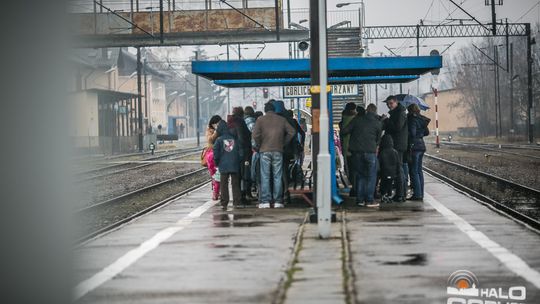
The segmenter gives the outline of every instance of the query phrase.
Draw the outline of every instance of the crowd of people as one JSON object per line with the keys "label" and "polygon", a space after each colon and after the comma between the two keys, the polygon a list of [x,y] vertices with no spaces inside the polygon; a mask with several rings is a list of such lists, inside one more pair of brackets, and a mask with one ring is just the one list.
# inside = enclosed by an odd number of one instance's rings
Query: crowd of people
{"label": "crowd of people", "polygon": [[[379,206],[375,198],[380,198],[382,203],[399,202],[404,202],[405,200],[422,201],[424,194],[424,181],[422,167],[423,156],[426,150],[423,138],[429,134],[428,126],[430,119],[420,114],[420,108],[414,103],[405,108],[394,96],[390,96],[385,100],[389,110],[388,115],[377,115],[377,108],[374,104],[370,104],[364,109],[352,103],[347,104],[343,112],[342,120],[339,125],[343,146],[346,173],[352,185],[349,196],[356,197],[356,203],[361,206]],[[412,190],[412,195],[407,197],[409,177],[411,182]]]}
{"label": "crowd of people", "polygon": [[[255,112],[252,107],[235,107],[225,121],[218,115],[211,117],[206,131],[207,147],[203,153],[202,160],[212,177],[212,199],[220,201],[222,207],[226,208],[229,203],[229,181],[231,186],[234,206],[246,205],[257,199],[259,208],[284,208],[284,194],[288,190],[291,168],[302,166],[305,140],[305,130],[294,117],[291,110],[286,110],[283,101],[271,100],[264,105],[264,112]],[[421,201],[424,196],[424,181],[422,169],[423,156],[426,149],[423,138],[429,134],[429,119],[421,114],[418,105],[412,104],[406,108],[392,95],[385,100],[389,110],[388,115],[378,115],[376,105],[370,104],[365,108],[352,103],[346,104],[339,126],[339,135],[335,139],[336,151],[341,154],[345,173],[351,185],[349,196],[354,198],[359,206],[379,206],[378,199],[383,203],[402,202],[406,200]],[[412,194],[407,197],[410,179]]]}
{"label": "crowd of people", "polygon": [[271,100],[264,105],[264,113],[255,111],[251,106],[233,108],[232,114],[227,117],[226,121],[216,115],[211,118],[206,131],[207,147],[203,153],[203,163],[207,166],[212,179],[213,199],[220,201],[222,207],[226,208],[229,202],[229,179],[231,185],[233,202],[234,206],[246,205],[255,199],[253,195],[254,191],[258,192],[257,199],[259,208],[284,208],[283,198],[288,184],[288,170],[290,165],[303,159],[305,136],[305,131],[294,118],[292,111],[286,110],[283,101],[277,100]]}

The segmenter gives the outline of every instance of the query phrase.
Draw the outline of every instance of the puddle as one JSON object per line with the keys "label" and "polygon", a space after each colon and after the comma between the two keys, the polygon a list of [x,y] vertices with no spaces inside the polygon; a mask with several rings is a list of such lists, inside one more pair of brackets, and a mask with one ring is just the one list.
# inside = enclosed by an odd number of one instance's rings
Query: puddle
{"label": "puddle", "polygon": [[212,243],[207,245],[210,247],[213,248],[247,248],[247,246],[239,244],[218,244]]}
{"label": "puddle", "polygon": [[254,221],[246,222],[226,221],[214,221],[213,226],[218,228],[237,227],[259,227],[267,224],[270,222]]}
{"label": "puddle", "polygon": [[417,238],[415,238],[405,235],[399,235],[395,236],[389,237],[384,237],[383,240],[393,244],[415,244],[419,243]]}
{"label": "puddle", "polygon": [[367,218],[363,220],[366,222],[394,222],[402,220],[404,218],[394,217],[384,217],[378,218],[379,217],[375,218]]}
{"label": "puddle", "polygon": [[419,266],[423,266],[427,264],[427,254],[423,253],[418,253],[416,254],[410,254],[402,255],[407,258],[406,259],[401,261],[392,261],[382,262],[379,264],[386,265],[398,265]]}

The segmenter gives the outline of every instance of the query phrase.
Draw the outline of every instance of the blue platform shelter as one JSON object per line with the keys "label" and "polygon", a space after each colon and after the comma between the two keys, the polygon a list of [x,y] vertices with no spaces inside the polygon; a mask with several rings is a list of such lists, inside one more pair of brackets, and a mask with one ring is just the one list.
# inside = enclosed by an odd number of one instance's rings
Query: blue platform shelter
{"label": "blue platform shelter", "polygon": [[[221,86],[234,88],[241,87],[252,87],[302,85],[310,84],[310,59],[272,59],[270,60],[239,60],[217,61],[192,61],[192,73],[208,79]],[[442,67],[442,56],[411,56],[409,57],[350,57],[328,58],[328,84],[361,84],[384,83],[404,83],[418,79],[420,75]],[[337,182],[334,175],[332,181],[332,200],[339,205],[342,201],[337,192]],[[335,160],[335,152],[333,148],[333,134],[329,135],[331,158]],[[328,105],[331,111],[332,105],[332,96],[329,92]]]}

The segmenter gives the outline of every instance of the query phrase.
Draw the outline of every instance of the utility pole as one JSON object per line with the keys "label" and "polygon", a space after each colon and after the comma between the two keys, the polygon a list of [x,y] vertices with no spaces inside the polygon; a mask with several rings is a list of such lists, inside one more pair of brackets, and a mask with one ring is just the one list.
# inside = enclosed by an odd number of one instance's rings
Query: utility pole
{"label": "utility pole", "polygon": [[[318,0],[310,0],[310,7],[309,11],[310,15],[310,40],[311,44],[310,51],[310,70],[311,86],[320,85],[319,66],[319,54],[317,46],[319,45],[319,30],[318,19],[319,11]],[[318,165],[316,160],[319,152],[319,141],[320,125],[319,121],[320,115],[320,99],[318,94],[312,94],[312,106],[311,110],[312,114],[312,167],[314,179],[314,185],[318,185]],[[315,205],[318,206],[317,197],[318,188],[314,187],[313,197],[315,200]]]}
{"label": "utility pole", "polygon": [[[311,90],[312,96],[318,96],[319,110],[317,114],[319,121],[319,149],[316,160],[318,166],[316,187],[317,191],[316,196],[318,228],[319,237],[324,239],[331,237],[331,163],[331,157],[329,151],[329,125],[327,79],[327,49],[326,6],[326,0],[315,0],[310,2],[313,9],[311,17],[312,26],[311,31],[313,36],[314,29],[317,28],[315,35],[318,36],[317,43],[312,43],[312,53],[315,53],[318,60],[311,58],[312,71],[312,77],[317,73],[317,77],[312,79],[312,83]],[[313,65],[316,65],[316,73],[313,69]]]}
{"label": "utility pole", "polygon": [[163,9],[164,11],[163,4],[163,0],[159,0],[160,18],[160,43],[163,44],[164,42],[164,14]]}
{"label": "utility pole", "polygon": [[494,37],[497,33],[496,26],[497,26],[496,21],[496,15],[495,4],[495,0],[491,0],[491,4],[492,18],[492,30]]}
{"label": "utility pole", "polygon": [[528,140],[530,144],[534,143],[534,111],[533,98],[532,93],[533,95],[532,80],[532,52],[531,48],[532,44],[530,23],[526,24],[527,48],[527,79],[528,101],[527,112],[528,134]]}
{"label": "utility pole", "polygon": [[[200,145],[200,118],[199,89],[199,76],[196,76],[195,79],[196,85],[195,83],[196,89],[196,129],[197,147],[201,146]],[[195,60],[198,60],[199,52],[197,49],[195,52]]]}
{"label": "utility pole", "polygon": [[510,43],[509,50],[510,51],[509,58],[509,69],[510,77],[509,75],[510,87],[510,132],[513,133],[514,131],[514,119],[513,98],[514,97],[513,90],[514,73],[513,68],[513,45],[514,44]]}
{"label": "utility pole", "polygon": [[147,59],[147,51],[148,50],[144,49],[144,59],[143,68],[144,82],[144,86],[145,106],[145,118],[149,119],[148,118],[148,110],[149,106],[148,99],[147,72],[147,68],[146,70],[148,60]]}
{"label": "utility pole", "polygon": [[138,144],[139,152],[143,152],[144,149],[143,144],[144,144],[143,139],[143,123],[142,100],[142,81],[141,77],[142,71],[141,52],[141,48],[137,46],[137,87],[138,95],[137,99],[138,107]]}
{"label": "utility pole", "polygon": [[[227,114],[228,116],[231,112],[230,97],[230,88],[227,88]],[[231,60],[230,59],[229,44],[227,44],[227,51],[226,53],[227,57],[227,61]]]}
{"label": "utility pole", "polygon": [[495,64],[496,74],[496,104],[497,108],[496,110],[497,120],[496,118],[498,137],[502,137],[502,128],[501,101],[500,84],[500,80],[499,61],[499,57],[498,46],[495,46],[495,52],[494,54],[496,62]]}
{"label": "utility pole", "polygon": [[[416,53],[418,57],[420,53],[420,26],[418,23],[416,26]],[[419,79],[416,80],[417,88],[417,96],[421,95],[420,94],[419,87]]]}

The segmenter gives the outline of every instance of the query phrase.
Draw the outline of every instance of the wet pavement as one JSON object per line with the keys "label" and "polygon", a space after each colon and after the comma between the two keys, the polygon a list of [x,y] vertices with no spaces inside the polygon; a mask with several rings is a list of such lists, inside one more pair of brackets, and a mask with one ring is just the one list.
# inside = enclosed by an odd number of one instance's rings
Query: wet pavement
{"label": "wet pavement", "polygon": [[[526,298],[518,303],[540,303],[540,235],[505,217],[430,177],[426,177],[426,198],[424,203],[409,203],[371,208],[346,207],[345,215],[348,238],[344,241],[340,230],[343,213],[338,212],[338,223],[333,224],[333,237],[329,240],[318,240],[316,225],[303,222],[308,209],[300,204],[283,209],[262,209],[250,208],[222,210],[208,199],[210,187],[205,187],[79,248],[76,253],[77,280],[85,286],[80,303],[355,303],[447,303],[447,280],[455,270],[467,269],[475,274],[481,288],[501,288],[505,290],[513,286],[525,286]],[[345,243],[350,249],[350,259],[346,260]],[[346,272],[348,265],[353,273]]]}

